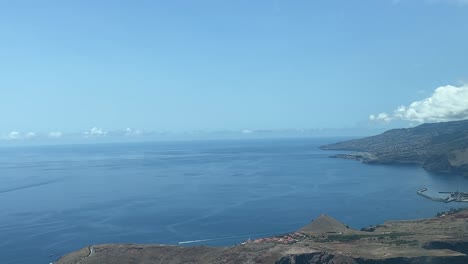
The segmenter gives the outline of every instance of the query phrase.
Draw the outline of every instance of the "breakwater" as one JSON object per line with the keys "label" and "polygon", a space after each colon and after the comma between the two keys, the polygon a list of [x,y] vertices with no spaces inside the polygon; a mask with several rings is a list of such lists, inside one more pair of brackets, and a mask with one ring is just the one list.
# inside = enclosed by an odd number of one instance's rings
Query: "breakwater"
{"label": "breakwater", "polygon": [[440,192],[438,193],[444,194],[448,194],[448,196],[446,197],[437,197],[431,196],[425,193],[428,189],[427,188],[423,188],[419,190],[418,189],[417,194],[431,200],[439,202],[443,202],[447,203],[452,202],[468,202],[468,193],[456,191],[457,192]]}
{"label": "breakwater", "polygon": [[427,188],[423,188],[419,190],[418,189],[417,194],[428,199],[433,200],[431,201],[443,202],[447,203],[451,201],[447,200],[450,198],[448,196],[447,198],[435,197],[431,196],[425,193],[428,189]]}

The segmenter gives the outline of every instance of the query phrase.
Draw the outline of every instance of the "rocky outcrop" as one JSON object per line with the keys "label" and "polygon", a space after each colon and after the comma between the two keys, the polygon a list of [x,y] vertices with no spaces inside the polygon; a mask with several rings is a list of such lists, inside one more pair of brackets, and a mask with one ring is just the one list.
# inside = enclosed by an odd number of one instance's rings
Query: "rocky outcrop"
{"label": "rocky outcrop", "polygon": [[283,257],[278,261],[274,264],[332,264],[358,264],[355,259],[349,256],[337,256],[328,253],[320,252],[321,253],[316,253],[304,254],[294,255]]}
{"label": "rocky outcrop", "polygon": [[313,254],[306,254],[291,256],[284,257],[274,264],[420,264],[424,263],[431,264],[466,264],[467,258],[462,256],[458,257],[425,257],[407,258],[403,257],[384,259],[373,259],[355,258],[347,256],[338,256],[332,255],[325,253],[317,253]]}
{"label": "rocky outcrop", "polygon": [[428,249],[448,249],[466,254],[468,254],[468,241],[430,241],[423,245],[423,248]]}
{"label": "rocky outcrop", "polygon": [[349,159],[356,160],[360,161],[364,163],[375,163],[379,161],[378,157],[368,152],[352,152],[354,153],[342,154],[337,154],[330,157],[335,158]]}

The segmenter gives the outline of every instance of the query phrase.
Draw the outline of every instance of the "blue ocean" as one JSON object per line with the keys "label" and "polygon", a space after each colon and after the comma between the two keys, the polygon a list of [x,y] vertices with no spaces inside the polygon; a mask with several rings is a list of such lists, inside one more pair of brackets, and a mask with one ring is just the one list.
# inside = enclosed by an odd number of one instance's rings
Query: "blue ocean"
{"label": "blue ocean", "polygon": [[415,194],[418,189],[426,187],[435,192],[440,191],[468,190],[468,179],[460,176],[431,174],[416,166],[398,166],[366,165],[355,161],[329,158],[335,152],[319,150],[318,146],[341,140],[334,138],[315,139],[281,139],[161,142],[149,143],[8,147],[0,148],[0,263],[13,264],[47,264],[55,261],[62,255],[92,244],[109,243],[140,243],[227,246],[242,242],[250,238],[263,237],[296,230],[322,213],[330,215],[354,228],[358,228],[391,220],[430,217],[443,210],[463,205],[436,203]]}

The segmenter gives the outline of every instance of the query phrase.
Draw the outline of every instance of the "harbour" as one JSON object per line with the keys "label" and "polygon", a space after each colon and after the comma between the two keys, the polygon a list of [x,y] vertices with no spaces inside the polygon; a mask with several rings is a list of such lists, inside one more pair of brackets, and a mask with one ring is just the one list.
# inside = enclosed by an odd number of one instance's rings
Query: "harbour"
{"label": "harbour", "polygon": [[426,193],[428,190],[427,188],[423,188],[419,190],[418,189],[417,194],[433,201],[449,203],[452,202],[468,202],[468,192],[461,192],[457,190],[458,191],[452,192],[438,192],[439,194],[443,194],[447,196],[442,197],[438,197],[429,195]]}

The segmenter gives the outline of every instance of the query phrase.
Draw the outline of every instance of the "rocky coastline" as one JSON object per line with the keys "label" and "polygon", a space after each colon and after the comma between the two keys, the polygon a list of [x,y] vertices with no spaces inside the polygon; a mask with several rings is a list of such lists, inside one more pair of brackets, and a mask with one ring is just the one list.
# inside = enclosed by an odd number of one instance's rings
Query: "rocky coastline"
{"label": "rocky coastline", "polygon": [[468,215],[468,211],[462,210],[453,213],[443,213],[433,218],[416,220],[392,221],[360,230],[355,230],[327,215],[322,215],[294,233],[273,237],[246,241],[241,244],[230,247],[208,247],[204,246],[186,247],[167,245],[145,245],[123,244],[92,245],[62,257],[54,264],[101,264],[105,263],[122,264],[138,263],[149,264],[163,263],[167,264],[198,263],[228,264],[249,263],[304,264],[381,264],[451,263],[456,264],[468,263]]}
{"label": "rocky coastline", "polygon": [[352,140],[326,145],[320,148],[324,150],[349,151],[348,153],[333,155],[334,158],[341,158],[357,160],[364,163],[377,164],[409,164],[421,166],[425,169],[432,172],[451,174],[459,174],[468,175],[468,120],[458,121],[439,123],[423,124],[419,126],[411,128],[394,129],[375,136]]}

